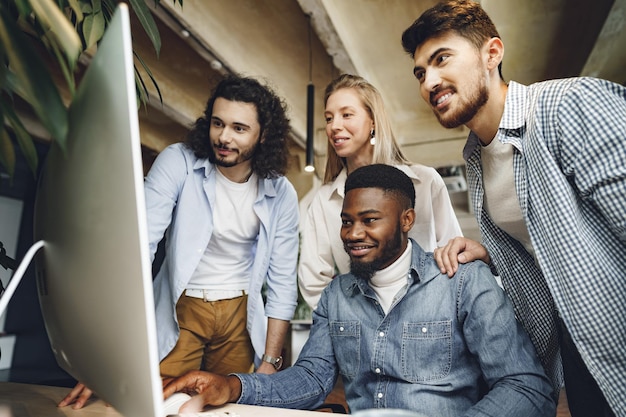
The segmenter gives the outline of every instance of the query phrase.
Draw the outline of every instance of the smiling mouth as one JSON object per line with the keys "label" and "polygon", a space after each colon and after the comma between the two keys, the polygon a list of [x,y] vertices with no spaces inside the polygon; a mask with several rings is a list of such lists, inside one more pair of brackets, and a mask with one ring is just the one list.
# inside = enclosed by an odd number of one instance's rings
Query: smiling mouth
{"label": "smiling mouth", "polygon": [[350,256],[358,258],[364,256],[371,251],[375,247],[374,245],[359,243],[350,243],[345,245],[346,250]]}
{"label": "smiling mouth", "polygon": [[229,147],[222,145],[218,144],[214,146],[216,154],[224,156],[232,154],[236,152],[236,150],[228,148]]}
{"label": "smiling mouth", "polygon": [[430,94],[430,103],[433,108],[441,110],[447,106],[448,101],[456,92],[455,88],[450,87],[440,88]]}
{"label": "smiling mouth", "polygon": [[437,106],[438,106],[452,96],[452,93],[448,93],[441,96],[435,101],[434,105]]}

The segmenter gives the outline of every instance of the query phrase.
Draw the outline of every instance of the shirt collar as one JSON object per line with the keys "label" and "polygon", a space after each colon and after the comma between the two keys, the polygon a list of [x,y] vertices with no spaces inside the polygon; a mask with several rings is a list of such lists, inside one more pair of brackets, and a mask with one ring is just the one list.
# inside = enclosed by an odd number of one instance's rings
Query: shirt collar
{"label": "shirt collar", "polygon": [[[258,180],[258,195],[261,196],[274,197],[277,195],[277,191],[272,180],[267,178],[261,178],[257,176]],[[193,165],[193,170],[204,170],[204,174],[205,178],[209,178],[216,175],[217,169],[214,163],[209,162],[208,158],[203,158],[201,159],[196,159]]]}
{"label": "shirt collar", "polygon": [[512,130],[521,129],[525,124],[525,112],[526,104],[527,86],[511,81],[508,87],[503,115],[498,129],[507,130]]}
{"label": "shirt collar", "polygon": [[196,158],[196,159],[193,165],[193,170],[204,170],[204,174],[205,178],[208,178],[213,172],[216,169],[214,165],[210,162],[209,162],[208,158]]}
{"label": "shirt collar", "polygon": [[410,238],[412,245],[412,256],[409,285],[413,285],[413,283],[425,284],[440,275],[441,273],[434,260],[432,253],[425,252],[414,240]]}
{"label": "shirt collar", "polygon": [[345,196],[345,184],[347,177],[347,172],[346,168],[343,168],[331,184],[331,189],[330,198],[335,194],[339,195],[343,199]]}

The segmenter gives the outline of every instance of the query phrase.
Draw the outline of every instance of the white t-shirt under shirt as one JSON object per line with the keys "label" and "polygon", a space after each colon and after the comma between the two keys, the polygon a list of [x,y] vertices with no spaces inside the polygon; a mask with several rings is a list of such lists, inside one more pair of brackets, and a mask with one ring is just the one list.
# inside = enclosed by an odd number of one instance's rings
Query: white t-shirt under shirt
{"label": "white t-shirt under shirt", "polygon": [[213,212],[213,222],[214,228],[210,241],[187,287],[191,289],[224,290],[247,290],[253,261],[253,248],[259,233],[260,222],[253,209],[254,202],[257,196],[258,182],[257,177],[254,173],[245,183],[232,182],[217,169],[216,182],[216,200]]}
{"label": "white t-shirt under shirt", "polygon": [[534,258],[534,252],[516,193],[513,172],[513,145],[505,144],[494,138],[489,145],[481,147],[481,159],[483,171],[484,207],[487,212],[496,225],[522,244]]}

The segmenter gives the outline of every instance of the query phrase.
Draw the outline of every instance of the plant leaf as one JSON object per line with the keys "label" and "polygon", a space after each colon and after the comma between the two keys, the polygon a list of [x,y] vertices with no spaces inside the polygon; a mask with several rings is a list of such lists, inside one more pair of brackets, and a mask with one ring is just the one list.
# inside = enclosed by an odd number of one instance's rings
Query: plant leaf
{"label": "plant leaf", "polygon": [[76,17],[78,21],[82,21],[84,18],[81,8],[80,2],[77,0],[67,0],[70,7],[76,15]]}
{"label": "plant leaf", "polygon": [[14,147],[4,126],[0,132],[0,163],[4,166],[11,178],[13,177],[15,169],[15,160],[16,162]]}
{"label": "plant leaf", "polygon": [[48,26],[54,37],[61,47],[68,59],[71,68],[74,68],[76,60],[77,60],[82,48],[80,39],[75,29],[54,1],[50,0],[29,0],[37,19],[41,22],[43,26]]}
{"label": "plant leaf", "polygon": [[68,117],[67,110],[52,79],[43,62],[26,37],[16,26],[11,17],[7,15],[4,8],[0,8],[0,42],[4,45],[20,45],[19,48],[10,48],[6,49],[9,64],[17,82],[13,90],[19,94],[32,106],[35,113],[44,126],[61,147],[65,150],[65,143],[68,130]]}
{"label": "plant leaf", "polygon": [[134,66],[136,94],[138,99],[138,110],[142,104],[147,107],[147,103],[149,99],[149,94],[147,90],[146,86],[136,66]]}
{"label": "plant leaf", "polygon": [[[156,90],[159,97],[160,102],[163,103],[162,95],[160,89],[156,80],[152,74],[151,70],[143,60],[139,54],[133,51],[134,56],[135,56],[140,63],[142,67],[145,71],[151,80]],[[135,71],[140,79],[144,89],[147,91],[144,82],[136,68]]]}
{"label": "plant leaf", "polygon": [[7,106],[7,102],[1,102],[3,112],[13,128],[17,141],[26,159],[26,161],[34,176],[37,172],[38,158],[37,152],[33,143],[33,139],[27,131],[19,118],[15,112],[12,106]]}
{"label": "plant leaf", "polygon": [[85,14],[91,14],[93,11],[92,5],[89,3],[87,3],[81,2],[81,5],[80,5],[82,13]]}
{"label": "plant leaf", "polygon": [[101,0],[91,0],[92,8],[94,13],[102,12],[101,11]]}
{"label": "plant leaf", "polygon": [[84,39],[86,45],[86,49],[88,49],[99,41],[103,36],[105,29],[105,23],[104,16],[101,10],[93,14],[86,15],[83,21],[82,27]]}
{"label": "plant leaf", "polygon": [[113,14],[116,7],[116,3],[112,0],[102,0],[103,9],[106,13],[105,14],[105,20],[108,22],[110,19],[112,14]]}
{"label": "plant leaf", "polygon": [[158,57],[160,51],[161,41],[158,29],[150,11],[147,5],[144,0],[129,0],[129,2],[142,25],[145,31],[152,43]]}

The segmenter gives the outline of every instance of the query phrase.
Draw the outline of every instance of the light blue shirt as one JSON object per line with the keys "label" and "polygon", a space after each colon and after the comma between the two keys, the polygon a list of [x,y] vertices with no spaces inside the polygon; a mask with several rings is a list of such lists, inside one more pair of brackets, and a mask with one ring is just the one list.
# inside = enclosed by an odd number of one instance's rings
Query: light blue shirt
{"label": "light blue shirt", "polygon": [[[213,229],[212,208],[215,204],[216,167],[206,159],[198,159],[186,145],[179,143],[170,146],[159,154],[145,180],[145,188],[150,252],[153,260],[159,242],[165,233],[166,239],[166,255],[160,270],[154,281],[154,289],[159,356],[161,361],[176,344],[179,332],[175,309],[176,302],[185,289],[209,242]],[[254,210],[260,221],[260,230],[257,242],[250,256],[254,258],[248,296],[247,315],[247,326],[257,357],[257,363],[264,352],[267,329],[267,317],[283,320],[292,320],[297,302],[296,269],[299,239],[298,234],[299,217],[297,195],[293,187],[287,179],[283,176],[273,179],[259,179]],[[267,299],[264,305],[261,293],[263,283],[267,283]]]}
{"label": "light blue shirt", "polygon": [[375,408],[395,408],[406,409],[434,417],[487,416],[527,417],[553,417],[557,406],[551,395],[552,389],[527,335],[516,320],[510,302],[496,282],[487,265],[479,261],[460,266],[453,279],[441,274],[431,253],[426,253],[412,240],[411,266],[407,278],[408,286],[386,315],[377,300],[372,288],[364,281],[350,274],[341,275],[333,280],[323,292],[317,308],[314,312],[310,336],[294,366],[272,375],[251,374],[238,376],[242,383],[241,403],[278,407],[311,409],[320,405],[334,386],[339,372],[342,377],[350,412]]}
{"label": "light blue shirt", "polygon": [[558,309],[585,363],[617,415],[626,415],[626,88],[609,81],[591,78],[571,78],[537,83],[527,86],[513,82],[509,84],[503,116],[495,139],[513,146],[513,169],[517,196],[539,266],[521,244],[496,226],[483,207],[481,148],[475,135],[471,133],[464,151],[471,199],[485,246],[522,323],[527,330],[555,387],[559,387],[562,381],[556,321]]}

